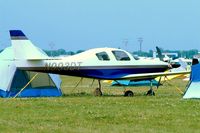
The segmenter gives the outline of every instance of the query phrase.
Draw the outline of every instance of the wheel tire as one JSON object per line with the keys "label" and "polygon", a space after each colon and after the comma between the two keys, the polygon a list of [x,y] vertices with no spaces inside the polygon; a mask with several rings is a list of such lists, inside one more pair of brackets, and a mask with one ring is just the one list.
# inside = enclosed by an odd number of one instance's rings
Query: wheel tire
{"label": "wheel tire", "polygon": [[151,90],[147,91],[147,94],[145,95],[150,96],[155,96],[155,92]]}
{"label": "wheel tire", "polygon": [[124,95],[126,97],[133,97],[134,95],[135,94],[131,91],[129,90],[125,92]]}

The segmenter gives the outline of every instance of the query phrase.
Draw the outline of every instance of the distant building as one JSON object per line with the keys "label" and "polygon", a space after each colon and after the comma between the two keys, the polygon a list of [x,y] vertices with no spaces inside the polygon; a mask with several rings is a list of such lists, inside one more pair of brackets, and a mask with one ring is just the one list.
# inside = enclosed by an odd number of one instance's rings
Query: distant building
{"label": "distant building", "polygon": [[200,59],[200,52],[197,53],[199,54],[194,55],[193,58],[195,58]]}

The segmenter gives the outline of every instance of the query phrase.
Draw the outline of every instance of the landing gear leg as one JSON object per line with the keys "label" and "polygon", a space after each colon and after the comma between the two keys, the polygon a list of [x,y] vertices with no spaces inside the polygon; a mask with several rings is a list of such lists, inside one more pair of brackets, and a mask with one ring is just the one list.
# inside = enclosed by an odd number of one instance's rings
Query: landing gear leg
{"label": "landing gear leg", "polygon": [[155,92],[153,90],[153,84],[151,79],[150,81],[150,90],[148,90],[146,95],[153,96],[155,96]]}
{"label": "landing gear leg", "polygon": [[101,85],[101,83],[99,79],[98,81],[99,87],[95,89],[94,94],[96,96],[102,96]]}

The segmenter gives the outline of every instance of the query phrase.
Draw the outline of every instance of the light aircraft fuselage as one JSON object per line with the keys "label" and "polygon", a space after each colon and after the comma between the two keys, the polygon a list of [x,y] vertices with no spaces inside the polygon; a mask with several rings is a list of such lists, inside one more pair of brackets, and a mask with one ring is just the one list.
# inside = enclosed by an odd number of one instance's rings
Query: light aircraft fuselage
{"label": "light aircraft fuselage", "polygon": [[[123,78],[125,76],[136,74],[154,73],[163,72],[170,68],[167,63],[161,61],[147,60],[137,60],[128,52],[124,50],[113,48],[99,48],[91,49],[73,56],[61,57],[50,57],[45,54],[42,50],[34,46],[28,38],[20,31],[14,30],[15,31],[10,31],[12,44],[15,53],[16,60],[15,62],[17,67],[22,70],[35,71],[39,72],[52,73],[64,75],[76,76],[92,78],[97,79],[110,79],[114,80]],[[151,77],[146,78],[151,80]]]}
{"label": "light aircraft fuselage", "polygon": [[[125,51],[120,49],[110,48],[99,48],[95,49],[92,49],[76,55],[60,58],[55,59],[51,57],[48,58],[50,59],[45,59],[42,61],[35,60],[29,61],[25,61],[21,64],[22,66],[21,67],[18,65],[20,69],[25,70],[43,72],[50,73],[54,73],[64,75],[77,76],[93,78],[102,79],[119,79],[124,76],[132,74],[149,73],[163,72],[169,68],[167,63],[166,63],[159,61],[137,60],[135,60],[132,56],[132,55]],[[116,53],[120,53],[117,56]],[[26,67],[23,66],[25,65]]]}

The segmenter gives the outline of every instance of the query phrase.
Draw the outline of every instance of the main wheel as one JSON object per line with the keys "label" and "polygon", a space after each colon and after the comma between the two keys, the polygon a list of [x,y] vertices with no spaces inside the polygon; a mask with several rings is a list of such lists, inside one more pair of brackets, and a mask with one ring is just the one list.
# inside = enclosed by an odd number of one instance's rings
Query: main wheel
{"label": "main wheel", "polygon": [[148,90],[146,95],[149,96],[155,96],[155,92],[153,90],[149,90],[149,92]]}
{"label": "main wheel", "polygon": [[133,97],[134,95],[134,93],[132,91],[128,90],[129,91],[125,91],[124,96],[129,97]]}

